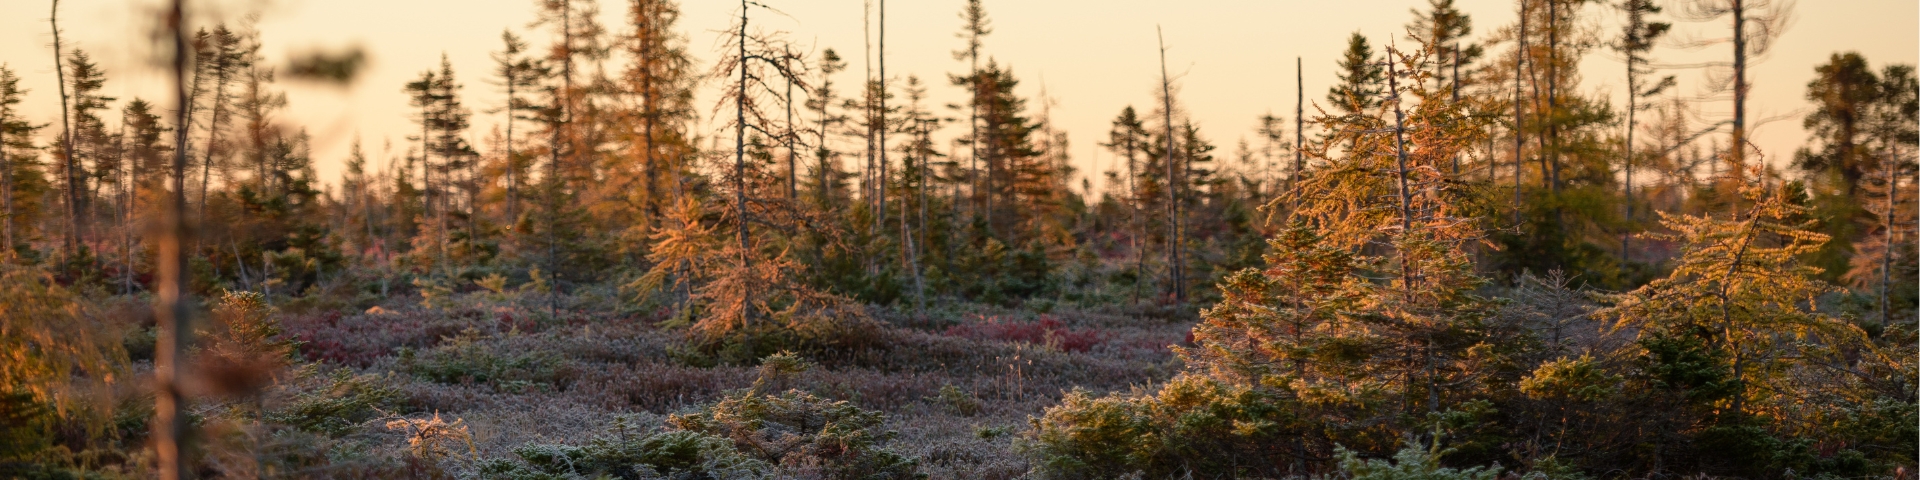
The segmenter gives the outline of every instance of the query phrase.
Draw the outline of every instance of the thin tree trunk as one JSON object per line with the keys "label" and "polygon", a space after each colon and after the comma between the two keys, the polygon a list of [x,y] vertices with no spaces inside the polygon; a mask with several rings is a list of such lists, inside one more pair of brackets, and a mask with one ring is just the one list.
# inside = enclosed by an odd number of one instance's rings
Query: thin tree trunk
{"label": "thin tree trunk", "polygon": [[52,30],[58,88],[61,99],[61,122],[62,132],[60,140],[63,151],[63,167],[68,224],[64,244],[69,255],[75,254],[79,246],[80,214],[78,183],[79,179],[75,172],[78,163],[75,154],[73,128],[70,111],[70,103],[64,72],[64,61],[57,19],[58,11],[58,0],[53,0],[49,22]]}
{"label": "thin tree trunk", "polygon": [[[797,202],[797,167],[795,145],[795,133],[793,129],[793,100],[792,91],[794,84],[793,77],[789,76],[786,83],[785,101],[786,113],[785,133],[787,160],[787,176],[788,196],[789,202]],[[792,71],[790,66],[793,56],[790,49],[782,60],[789,65],[788,72]]]}
{"label": "thin tree trunk", "polygon": [[[125,158],[125,151],[122,147],[121,171],[116,172],[116,176],[122,178],[119,190],[121,197],[121,231],[124,268],[122,272],[123,294],[131,295],[133,287],[133,272],[135,268],[131,251],[132,247],[133,223],[134,218],[133,214],[136,180],[134,176],[134,165]],[[124,143],[125,136],[125,123],[123,118],[121,139]]]}
{"label": "thin tree trunk", "polygon": [[15,215],[13,200],[13,160],[5,151],[4,139],[0,139],[0,208],[4,208],[4,217],[0,217],[0,240],[5,241],[4,245],[0,245],[0,260],[10,259],[13,255],[15,247],[14,221]]}
{"label": "thin tree trunk", "polygon": [[[977,173],[982,162],[980,155],[979,110],[984,83],[980,77],[977,47],[970,50],[970,71],[972,86],[970,106],[970,160],[972,164],[969,169],[969,205],[984,215],[989,236],[992,236],[991,187],[991,159],[986,159],[988,174],[982,179]],[[985,197],[979,193],[984,182],[987,191]],[[984,201],[984,206],[977,204]]]}
{"label": "thin tree trunk", "polygon": [[[1461,61],[1460,56],[1460,47],[1456,44],[1452,49],[1453,58],[1451,92],[1451,100],[1453,104],[1457,106],[1460,101],[1460,89],[1461,83],[1459,70]],[[1460,165],[1460,156],[1457,151],[1452,157],[1452,172],[1457,178],[1461,172]]]}
{"label": "thin tree trunk", "polygon": [[1168,208],[1170,236],[1168,257],[1171,267],[1173,289],[1176,301],[1182,303],[1186,302],[1185,276],[1182,253],[1179,204],[1177,191],[1179,183],[1182,179],[1176,177],[1173,156],[1176,143],[1173,130],[1170,79],[1166,69],[1164,39],[1157,26],[1157,34],[1163,78],[1163,107],[1166,141],[1165,162],[1167,171],[1168,191]]}
{"label": "thin tree trunk", "polygon": [[887,187],[889,180],[889,163],[886,137],[888,132],[886,100],[888,92],[886,71],[885,38],[886,24],[885,20],[886,0],[879,0],[878,31],[878,63],[879,71],[877,100],[878,106],[877,115],[878,119],[877,132],[878,164],[876,190],[878,204],[876,219],[884,218],[887,207]]}
{"label": "thin tree trunk", "polygon": [[570,142],[570,135],[563,136],[560,129],[570,127],[571,122],[572,66],[572,52],[570,16],[571,12],[570,1],[561,0],[562,22],[563,88],[560,94],[559,104],[562,109],[560,122],[553,128],[553,142],[549,166],[548,219],[549,228],[546,233],[548,248],[549,286],[548,299],[550,315],[557,318],[557,271],[557,240],[556,233],[559,214],[559,196],[564,185],[560,177],[561,148],[564,140]]}
{"label": "thin tree trunk", "polygon": [[[642,86],[645,152],[646,186],[646,195],[649,211],[647,224],[651,227],[660,215],[659,199],[657,198],[658,172],[659,163],[655,141],[655,129],[659,109],[655,102],[654,91],[653,64],[659,59],[654,50],[658,47],[651,42],[658,34],[655,22],[658,17],[656,12],[643,12],[642,21],[646,22],[641,34],[642,49],[646,58],[636,59],[642,75]],[[647,4],[654,8],[659,8],[660,4],[656,2]]]}
{"label": "thin tree trunk", "polygon": [[920,315],[924,317],[924,282],[923,275],[917,263],[921,254],[919,249],[927,249],[926,232],[928,228],[926,221],[927,211],[927,183],[929,179],[928,163],[931,157],[931,130],[926,121],[922,121],[920,126],[921,130],[921,138],[919,144],[928,147],[919,153],[920,161],[918,193],[919,213],[918,217],[919,231],[919,240],[914,251],[914,269],[916,292],[916,309]]}
{"label": "thin tree trunk", "polygon": [[[181,386],[188,377],[186,356],[191,339],[189,307],[191,300],[186,289],[188,274],[183,247],[191,233],[186,224],[185,183],[187,128],[176,128],[172,171],[173,191],[163,217],[164,223],[158,240],[156,323],[160,329],[160,339],[156,349],[155,370],[156,391],[154,424],[152,433],[159,478],[163,480],[176,480],[185,476],[188,468],[180,450],[179,439],[185,428],[182,413],[186,400]],[[184,33],[183,0],[173,0],[166,21],[172,36],[174,55],[172,65],[177,116],[175,125],[186,125],[189,121],[187,105],[189,101],[184,84],[188,53]]]}
{"label": "thin tree trunk", "polygon": [[[1636,54],[1629,45],[1626,53],[1627,87],[1628,91],[1627,120],[1627,129],[1625,143],[1623,195],[1625,207],[1624,216],[1627,231],[1622,232],[1621,237],[1620,256],[1623,262],[1631,263],[1631,252],[1630,243],[1633,226],[1633,182],[1634,140],[1636,127],[1637,99],[1639,94],[1635,64]],[[1637,30],[1639,11],[1633,9],[1629,14],[1635,16],[1633,28]],[[1638,35],[1636,31],[1629,35]]]}
{"label": "thin tree trunk", "polygon": [[[747,10],[748,6],[747,0],[741,0],[741,24],[739,34],[739,58],[740,81],[736,95],[736,161],[734,167],[734,177],[736,204],[736,232],[740,251],[739,262],[743,272],[750,268],[750,261],[748,240],[745,183],[744,138],[746,127],[745,114],[746,92],[749,87],[747,80],[748,57],[746,51],[748,20]],[[751,302],[747,302],[742,319],[742,331],[751,332],[752,313]]]}
{"label": "thin tree trunk", "polygon": [[[508,75],[505,81],[507,89],[507,101],[505,125],[505,139],[506,155],[504,165],[506,180],[505,220],[507,224],[507,230],[510,234],[517,223],[517,190],[518,186],[517,169],[513,130],[515,117],[514,108],[516,97],[515,84],[519,79],[517,70],[511,63],[505,69]],[[649,154],[649,174],[651,174],[651,158]],[[648,193],[652,193],[650,182]]]}
{"label": "thin tree trunk", "polygon": [[1882,162],[1887,181],[1887,191],[1882,224],[1886,230],[1884,234],[1884,246],[1882,254],[1882,276],[1880,302],[1883,325],[1891,325],[1889,292],[1891,285],[1891,277],[1892,259],[1896,251],[1895,235],[1896,231],[1893,214],[1896,207],[1896,197],[1898,193],[1898,179],[1894,174],[1894,165],[1889,155],[1883,155]]}
{"label": "thin tree trunk", "polygon": [[[1731,0],[1731,12],[1733,19],[1733,30],[1732,43],[1734,50],[1733,73],[1734,114],[1732,122],[1732,142],[1730,156],[1732,163],[1729,174],[1739,180],[1744,174],[1744,153],[1746,142],[1746,99],[1748,88],[1746,77],[1747,59],[1744,32],[1745,11],[1743,0]],[[1737,195],[1729,202],[1735,219],[1739,218],[1739,201]]]}
{"label": "thin tree trunk", "polygon": [[1144,277],[1144,259],[1145,253],[1140,242],[1146,234],[1146,227],[1140,216],[1142,202],[1138,192],[1137,183],[1138,175],[1136,168],[1137,137],[1134,132],[1128,131],[1126,141],[1127,162],[1128,174],[1128,204],[1130,208],[1131,224],[1134,230],[1130,243],[1136,257],[1135,273],[1133,289],[1133,302],[1138,304],[1140,285]]}
{"label": "thin tree trunk", "polygon": [[1304,73],[1302,57],[1296,56],[1296,79],[1297,83],[1296,110],[1296,132],[1295,157],[1291,172],[1288,179],[1288,193],[1291,194],[1304,167]]}
{"label": "thin tree trunk", "polygon": [[[1548,0],[1548,37],[1549,45],[1548,54],[1547,123],[1547,134],[1543,139],[1551,142],[1552,146],[1546,152],[1548,159],[1550,192],[1557,196],[1560,190],[1560,172],[1558,131],[1560,123],[1557,104],[1559,72],[1558,51],[1560,33],[1558,29],[1558,12],[1555,0]],[[1558,220],[1559,209],[1556,205],[1554,209]]]}
{"label": "thin tree trunk", "polygon": [[[1412,210],[1408,179],[1409,169],[1405,138],[1404,115],[1400,101],[1401,97],[1397,85],[1396,63],[1392,61],[1389,49],[1388,68],[1389,88],[1394,106],[1395,122],[1394,130],[1396,151],[1399,206],[1403,238],[1412,234],[1411,222]],[[1431,329],[1429,327],[1424,346],[1427,383],[1427,400],[1426,404],[1429,416],[1438,412],[1438,393],[1433,372],[1432,341]],[[1405,248],[1400,248],[1402,275],[1402,288],[1410,301],[1414,291],[1416,274],[1413,269],[1413,261]]]}
{"label": "thin tree trunk", "polygon": [[1524,150],[1524,107],[1522,81],[1523,68],[1527,63],[1527,23],[1528,17],[1527,0],[1520,0],[1520,9],[1518,33],[1516,34],[1517,44],[1513,76],[1514,80],[1514,116],[1512,133],[1514,137],[1513,160],[1513,222],[1516,226],[1521,220],[1521,213],[1523,201]]}

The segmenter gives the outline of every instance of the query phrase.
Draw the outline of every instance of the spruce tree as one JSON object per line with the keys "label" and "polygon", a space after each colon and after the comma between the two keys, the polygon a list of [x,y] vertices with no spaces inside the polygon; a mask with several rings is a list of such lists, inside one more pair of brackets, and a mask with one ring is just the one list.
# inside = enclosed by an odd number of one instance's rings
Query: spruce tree
{"label": "spruce tree", "polygon": [[503,88],[506,96],[505,104],[497,111],[504,113],[505,120],[503,173],[505,178],[504,221],[510,233],[519,222],[519,201],[522,195],[520,189],[524,182],[531,156],[516,149],[518,138],[514,132],[517,120],[535,120],[541,107],[525,96],[529,90],[537,89],[550,73],[544,64],[526,55],[528,44],[510,31],[502,31],[503,50],[494,54],[496,82]]}
{"label": "spruce tree", "polygon": [[1472,20],[1470,15],[1459,10],[1455,5],[1455,0],[1428,0],[1428,11],[1410,10],[1415,19],[1405,28],[1410,32],[1408,39],[1430,45],[1437,53],[1422,66],[1430,70],[1437,91],[1447,91],[1457,88],[1465,82],[1454,74],[1462,69],[1471,69],[1471,65],[1484,55],[1483,47],[1465,39],[1472,34]]}
{"label": "spruce tree", "polygon": [[227,142],[222,142],[221,135],[232,120],[228,111],[232,102],[227,94],[234,81],[252,66],[257,45],[249,45],[247,36],[220,25],[214,29],[208,42],[210,58],[197,58],[196,69],[203,64],[206,71],[205,76],[212,77],[212,99],[207,127],[206,147],[202,151],[198,201],[198,216],[202,221],[206,220],[208,195],[217,158],[230,153]]}
{"label": "spruce tree", "polygon": [[61,165],[67,191],[66,199],[70,211],[71,233],[77,241],[89,241],[92,212],[91,191],[89,179],[93,176],[87,162],[111,162],[105,122],[96,112],[107,108],[107,103],[116,100],[101,93],[105,83],[104,73],[85,52],[75,49],[67,59],[68,83],[67,89],[71,92],[72,132],[68,154]]}
{"label": "spruce tree", "polygon": [[148,210],[159,207],[164,199],[160,196],[165,190],[165,184],[168,177],[173,148],[168,141],[167,135],[172,129],[165,125],[150,103],[140,99],[133,99],[123,109],[123,121],[127,131],[125,151],[128,165],[136,192],[145,192],[134,196],[145,199],[140,201],[149,206]]}
{"label": "spruce tree", "polygon": [[1367,38],[1358,32],[1354,32],[1349,38],[1347,47],[1338,63],[1338,82],[1330,91],[1327,98],[1337,111],[1348,116],[1359,115],[1369,112],[1378,104],[1384,81],[1383,71]]}
{"label": "spruce tree", "polygon": [[817,208],[829,212],[837,210],[836,196],[842,192],[847,174],[840,169],[838,154],[829,141],[829,135],[848,120],[846,115],[833,112],[838,92],[834,89],[833,76],[847,67],[846,63],[832,48],[823,51],[817,65],[818,78],[813,81],[813,88],[804,106],[815,116],[814,139],[814,155],[809,189]]}
{"label": "spruce tree", "polygon": [[1129,247],[1134,256],[1132,301],[1139,302],[1139,288],[1144,278],[1147,229],[1142,213],[1148,210],[1150,202],[1159,196],[1142,190],[1143,176],[1149,175],[1152,169],[1141,165],[1141,155],[1147,148],[1149,135],[1143,121],[1132,106],[1124,107],[1111,123],[1108,142],[1100,145],[1113,151],[1115,155],[1124,157],[1126,165],[1126,187],[1124,203],[1129,215]]}
{"label": "spruce tree", "polygon": [[[968,72],[964,75],[950,75],[953,85],[966,88],[970,96],[967,107],[969,114],[969,136],[965,143],[969,147],[968,183],[968,210],[978,216],[983,208],[978,204],[983,198],[979,192],[982,188],[978,174],[982,160],[980,149],[980,129],[979,122],[983,88],[980,61],[984,37],[992,33],[991,22],[981,0],[968,0],[958,16],[963,22],[961,31],[955,35],[965,41],[965,46],[953,52],[953,59],[969,61]],[[987,215],[987,223],[992,224],[990,211]]]}
{"label": "spruce tree", "polygon": [[1628,231],[1621,234],[1620,257],[1622,261],[1631,262],[1630,231],[1634,229],[1634,209],[1635,135],[1637,131],[1637,112],[1646,106],[1641,100],[1656,96],[1675,84],[1674,77],[1670,75],[1650,84],[1645,82],[1645,76],[1653,72],[1647,56],[1656,43],[1671,27],[1670,23],[1649,20],[1647,16],[1660,13],[1661,8],[1650,0],[1623,0],[1618,8],[1625,12],[1627,20],[1615,49],[1625,56],[1628,95],[1626,129],[1622,169],[1624,173],[1622,202]]}
{"label": "spruce tree", "polygon": [[22,224],[23,212],[16,203],[16,197],[23,193],[19,187],[20,170],[30,165],[36,148],[33,141],[33,134],[45,125],[35,125],[23,118],[18,107],[24,100],[28,91],[19,85],[20,78],[6,65],[0,65],[0,216],[0,248],[0,260],[12,260],[24,229],[17,226]]}

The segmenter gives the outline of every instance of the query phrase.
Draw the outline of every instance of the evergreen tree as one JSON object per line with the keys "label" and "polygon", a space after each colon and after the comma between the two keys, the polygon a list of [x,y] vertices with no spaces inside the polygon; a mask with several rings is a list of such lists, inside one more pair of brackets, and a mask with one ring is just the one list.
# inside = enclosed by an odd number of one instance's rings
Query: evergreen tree
{"label": "evergreen tree", "polygon": [[1816,78],[1808,83],[1806,98],[1817,106],[1802,123],[1819,143],[1818,149],[1802,148],[1796,155],[1793,165],[1805,171],[1833,176],[1836,185],[1848,196],[1855,195],[1862,180],[1878,163],[1867,136],[1871,128],[1869,111],[1876,107],[1875,103],[1890,99],[1892,95],[1883,88],[1881,80],[1857,52],[1833,53],[1828,62],[1815,68]]}
{"label": "evergreen tree", "polygon": [[[229,141],[222,141],[221,135],[232,120],[228,110],[232,102],[227,94],[234,81],[251,68],[258,45],[250,44],[248,35],[234,31],[223,25],[215,27],[206,42],[205,55],[196,56],[196,79],[204,80],[211,76],[213,83],[210,89],[212,96],[207,125],[206,148],[202,149],[201,174],[199,181],[199,219],[206,220],[208,195],[217,160],[230,153]],[[196,82],[194,89],[200,89],[200,84]]]}
{"label": "evergreen tree", "polygon": [[[1675,84],[1674,77],[1670,75],[1650,84],[1644,82],[1644,76],[1653,73],[1651,66],[1644,66],[1650,59],[1646,58],[1657,40],[1670,30],[1671,23],[1649,21],[1647,16],[1660,13],[1661,9],[1650,0],[1625,0],[1617,7],[1626,13],[1627,21],[1615,49],[1625,56],[1628,94],[1625,152],[1623,159],[1624,178],[1622,182],[1625,220],[1629,232],[1637,229],[1634,220],[1635,207],[1634,186],[1636,135],[1638,128],[1636,113],[1648,105],[1642,104],[1642,99],[1654,97]],[[1631,262],[1630,233],[1622,233],[1619,258],[1624,262]]]}
{"label": "evergreen tree", "polygon": [[[980,73],[980,60],[984,37],[992,33],[991,21],[981,0],[968,0],[959,14],[963,27],[955,36],[965,41],[965,47],[953,52],[953,59],[969,61],[967,74],[950,76],[953,85],[966,88],[970,96],[966,107],[969,113],[969,136],[965,144],[969,148],[968,183],[968,210],[976,216],[980,215],[982,197],[979,192],[982,188],[979,172],[981,163],[979,118],[984,86],[980,81],[984,78]],[[986,222],[992,224],[989,211]]]}
{"label": "evergreen tree", "polygon": [[173,148],[166,136],[172,129],[166,126],[150,104],[140,99],[133,99],[123,109],[123,120],[127,132],[125,152],[127,165],[136,188],[135,196],[143,207],[136,210],[153,211],[164,204],[166,189],[166,181],[169,177]]}
{"label": "evergreen tree", "polygon": [[1371,112],[1380,102],[1379,97],[1384,82],[1383,71],[1368,40],[1358,31],[1349,36],[1347,47],[1338,63],[1338,83],[1330,90],[1327,99],[1340,113],[1350,116]]}
{"label": "evergreen tree", "polygon": [[630,52],[632,61],[624,76],[627,91],[640,97],[629,144],[639,153],[632,156],[641,162],[638,181],[643,187],[637,190],[646,218],[641,224],[654,225],[662,214],[662,209],[679,196],[688,169],[687,160],[695,155],[690,124],[694,121],[693,84],[696,80],[692,59],[686,50],[686,39],[674,31],[680,16],[678,4],[670,0],[634,0],[630,6],[631,23],[634,29]]}
{"label": "evergreen tree", "polygon": [[812,132],[814,136],[814,163],[811,167],[809,191],[818,209],[831,212],[839,208],[836,198],[844,197],[846,187],[845,182],[850,176],[840,168],[839,153],[831,147],[830,138],[832,132],[849,120],[846,115],[838,114],[833,111],[837,94],[832,79],[834,75],[846,68],[846,64],[832,48],[823,50],[817,67],[818,79],[813,82],[813,87],[804,107],[815,115],[816,122]]}
{"label": "evergreen tree", "polygon": [[1470,72],[1473,64],[1484,55],[1484,47],[1465,39],[1472,34],[1472,17],[1456,8],[1454,0],[1428,0],[1428,11],[1410,10],[1415,19],[1407,26],[1410,40],[1431,46],[1437,53],[1423,67],[1429,69],[1435,82],[1435,91],[1446,92],[1461,87],[1465,83],[1462,78],[1456,78],[1455,73],[1464,70]]}
{"label": "evergreen tree", "polygon": [[11,260],[33,222],[25,221],[36,217],[37,208],[29,208],[31,201],[38,196],[28,194],[29,189],[22,185],[36,156],[33,134],[45,125],[35,125],[25,119],[20,113],[18,105],[22,103],[28,91],[19,85],[20,78],[5,65],[0,65],[0,216],[0,251],[0,260]]}
{"label": "evergreen tree", "polygon": [[104,109],[115,98],[104,96],[101,91],[105,83],[104,73],[83,50],[74,50],[67,59],[68,89],[71,93],[72,129],[69,152],[61,165],[67,196],[68,208],[72,211],[70,233],[78,241],[91,241],[89,225],[93,216],[91,179],[94,175],[87,163],[111,163],[109,138],[104,121],[96,112]]}
{"label": "evergreen tree", "polygon": [[1129,215],[1128,231],[1129,247],[1134,258],[1132,277],[1132,300],[1138,302],[1139,288],[1144,281],[1148,233],[1151,217],[1142,213],[1154,210],[1151,206],[1160,196],[1156,194],[1158,187],[1148,188],[1159,184],[1150,182],[1156,170],[1143,164],[1142,156],[1147,157],[1144,163],[1151,164],[1153,156],[1149,154],[1143,155],[1148,147],[1150,135],[1146,131],[1145,124],[1133,107],[1127,106],[1112,120],[1107,143],[1101,144],[1123,158],[1126,164],[1126,189],[1122,198]]}

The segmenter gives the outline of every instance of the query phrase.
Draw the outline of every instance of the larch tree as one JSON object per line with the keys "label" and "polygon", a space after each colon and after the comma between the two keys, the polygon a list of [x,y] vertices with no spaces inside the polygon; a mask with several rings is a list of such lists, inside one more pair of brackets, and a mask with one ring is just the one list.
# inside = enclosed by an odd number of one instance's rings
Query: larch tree
{"label": "larch tree", "polygon": [[1711,354],[1709,358],[1727,373],[1732,388],[1726,392],[1723,421],[1738,421],[1740,416],[1771,410],[1781,402],[1791,402],[1796,380],[1789,365],[1845,354],[1865,338],[1859,327],[1807,307],[1809,301],[1833,289],[1816,278],[1821,270],[1800,260],[1831,238],[1810,230],[1811,221],[1798,221],[1808,210],[1789,202],[1791,192],[1781,186],[1765,187],[1758,182],[1760,168],[1754,167],[1741,192],[1749,202],[1746,210],[1734,218],[1663,214],[1663,225],[1673,233],[1649,236],[1683,245],[1681,255],[1670,275],[1611,299],[1612,306],[1596,314],[1644,339],[1697,338]]}

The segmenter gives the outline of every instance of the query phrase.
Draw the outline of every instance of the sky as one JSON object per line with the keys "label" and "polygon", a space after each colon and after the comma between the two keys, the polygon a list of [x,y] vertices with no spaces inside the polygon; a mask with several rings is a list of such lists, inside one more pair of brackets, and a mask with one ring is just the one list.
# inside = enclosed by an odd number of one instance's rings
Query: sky
{"label": "sky", "polygon": [[[994,30],[985,40],[984,54],[1010,67],[1021,82],[1018,93],[1033,99],[1045,91],[1055,128],[1068,132],[1072,159],[1098,190],[1115,158],[1099,148],[1113,117],[1126,105],[1150,111],[1161,73],[1155,29],[1165,37],[1167,64],[1179,87],[1177,98],[1225,159],[1242,138],[1251,138],[1259,116],[1272,112],[1292,124],[1296,90],[1296,58],[1303,63],[1308,116],[1335,80],[1335,64],[1351,32],[1363,33],[1378,47],[1394,42],[1406,47],[1405,26],[1427,0],[1018,0],[985,0]],[[484,80],[504,28],[542,44],[550,35],[530,29],[535,0],[199,0],[196,24],[256,16],[266,58],[277,65],[296,52],[360,45],[371,55],[369,66],[353,83],[343,86],[281,82],[290,103],[281,118],[312,133],[317,169],[325,183],[336,183],[351,143],[360,138],[377,165],[405,151],[405,133],[413,131],[402,86],[446,55],[465,85],[462,101],[475,111],[475,141],[499,123],[499,115],[484,112],[501,104],[504,95]],[[1803,95],[1816,67],[1837,51],[1858,51],[1877,69],[1888,63],[1915,64],[1920,54],[1920,2],[1909,0],[1801,1],[1773,50],[1751,68],[1750,122],[1761,122],[1751,136],[1774,163],[1784,162],[1807,138],[1799,123],[1809,106]],[[59,3],[63,44],[88,51],[108,73],[107,95],[164,100],[168,86],[155,61],[152,19],[159,0],[67,0]],[[931,105],[956,103],[964,93],[945,79],[966,69],[953,58],[962,0],[896,0],[886,5],[886,70],[898,82],[913,74],[930,85]],[[869,66],[863,32],[878,35],[878,23],[862,24],[869,2],[853,0],[759,0],[779,12],[755,11],[754,25],[784,32],[798,44],[838,50],[850,66],[836,81],[854,85]],[[59,114],[48,22],[50,0],[0,0],[0,61],[19,73],[30,92],[22,110],[34,121],[57,124]],[[740,5],[726,0],[682,0],[680,28],[702,70],[716,55],[720,32]],[[1624,64],[1603,48],[1582,62],[1582,93],[1620,98]],[[1512,24],[1516,17],[1513,0],[1458,0],[1458,7],[1472,17],[1475,39]],[[1683,64],[1727,59],[1732,48],[1723,44],[1699,49],[1663,44],[1652,55],[1662,63]],[[1731,35],[1726,20],[1706,23],[1677,22],[1675,38],[1708,40]],[[1708,73],[1701,69],[1675,69],[1679,95],[1705,95]],[[1620,16],[1609,6],[1589,6],[1589,26],[1613,37]],[[599,0],[602,23],[621,32],[627,1]],[[1699,105],[1705,117],[1727,118],[1733,107],[1723,96]],[[697,106],[709,117],[715,100],[711,85],[699,90]],[[964,133],[958,125],[945,128],[940,137]],[[730,136],[703,123],[702,132]]]}

